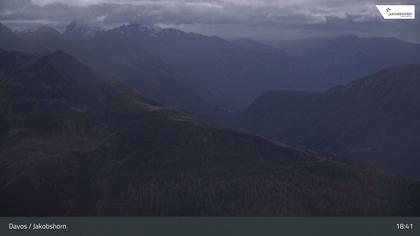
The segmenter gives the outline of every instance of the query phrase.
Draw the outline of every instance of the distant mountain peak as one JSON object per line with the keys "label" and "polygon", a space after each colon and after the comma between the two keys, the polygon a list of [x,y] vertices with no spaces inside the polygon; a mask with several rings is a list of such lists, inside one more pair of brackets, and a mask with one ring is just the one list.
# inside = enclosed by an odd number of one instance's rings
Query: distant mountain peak
{"label": "distant mountain peak", "polygon": [[88,71],[86,66],[79,62],[77,59],[63,51],[59,50],[55,50],[55,51],[47,53],[38,59],[33,62],[34,64],[31,63],[26,66],[34,66],[38,68],[43,68],[47,66],[48,68],[60,71],[66,71],[68,75],[64,76],[65,78],[70,77],[68,78],[73,77],[74,73],[78,70],[82,69],[83,68],[87,70],[85,71]]}
{"label": "distant mountain peak", "polygon": [[36,33],[38,35],[55,36],[60,35],[60,32],[57,30],[51,27],[47,26],[42,26],[40,27],[36,30],[33,32]]}
{"label": "distant mountain peak", "polygon": [[75,30],[78,26],[78,22],[75,20],[71,21],[66,27],[65,32],[71,32]]}
{"label": "distant mountain peak", "polygon": [[163,29],[159,27],[152,24],[148,24],[141,22],[131,22],[133,23],[126,24],[121,26],[115,29],[117,30],[122,34],[137,34],[139,33],[146,34],[144,33],[149,34],[156,35],[163,31]]}
{"label": "distant mountain peak", "polygon": [[150,24],[142,22],[133,22],[131,23],[122,25],[122,26],[112,29],[111,31],[115,32],[119,32],[121,34],[133,34],[131,35],[139,34],[154,37],[158,36],[162,34],[166,34],[177,35],[186,34],[186,33],[180,30],[172,28],[165,28],[152,24]]}
{"label": "distant mountain peak", "polygon": [[126,26],[134,28],[143,29],[151,29],[160,28],[154,25],[154,24],[142,22],[140,21],[133,21],[135,22],[131,22],[127,24],[126,25]]}
{"label": "distant mountain peak", "polygon": [[79,21],[73,20],[73,21],[69,23],[70,24],[66,26],[64,35],[65,34],[68,35],[76,34],[75,35],[87,36],[95,33],[101,30],[100,29],[100,28],[87,24],[78,22]]}
{"label": "distant mountain peak", "polygon": [[12,34],[13,32],[12,30],[5,25],[1,23],[0,24],[0,34]]}
{"label": "distant mountain peak", "polygon": [[52,56],[54,57],[58,57],[65,58],[67,60],[76,60],[75,58],[65,52],[61,50],[55,50],[54,52],[47,54]]}

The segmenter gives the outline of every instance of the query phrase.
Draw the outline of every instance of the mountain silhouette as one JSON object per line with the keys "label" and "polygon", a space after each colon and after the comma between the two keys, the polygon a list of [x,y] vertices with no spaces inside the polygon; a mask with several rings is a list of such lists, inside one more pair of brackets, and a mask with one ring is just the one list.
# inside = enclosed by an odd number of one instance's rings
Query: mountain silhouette
{"label": "mountain silhouette", "polygon": [[262,138],[220,128],[185,112],[162,106],[143,97],[138,91],[105,79],[71,56],[61,51],[52,52],[45,55],[32,55],[0,50],[0,193],[0,215],[5,216],[222,216],[306,215],[415,215],[419,213],[420,185],[416,182],[386,175],[382,173],[360,169],[336,161],[327,156],[274,143]]}
{"label": "mountain silhouette", "polygon": [[124,40],[136,43],[150,53],[189,77],[199,86],[207,89],[214,94],[234,102],[239,107],[248,105],[257,97],[267,90],[286,89],[298,90],[321,91],[337,85],[341,85],[389,66],[416,63],[420,63],[420,44],[405,42],[391,38],[363,38],[352,35],[332,38],[297,40],[285,47],[273,46],[247,39],[229,41],[216,37],[211,37],[193,33],[188,33],[173,29],[165,29],[139,24],[126,25],[107,31]]}
{"label": "mountain silhouette", "polygon": [[293,79],[300,84],[295,85],[294,89],[301,90],[316,90],[321,91],[337,85],[343,85],[355,79],[366,76],[386,67],[397,65],[420,63],[420,45],[416,43],[405,42],[395,38],[385,38],[375,37],[365,38],[352,35],[345,35],[340,37],[330,38],[312,38],[300,40],[296,40],[285,45],[278,46],[296,57],[296,64],[299,69],[294,72]]}
{"label": "mountain silhouette", "polygon": [[133,87],[139,90],[147,97],[166,105],[170,105],[193,112],[199,115],[211,118],[216,120],[223,119],[231,113],[230,108],[224,105],[224,102],[214,96],[204,88],[200,88],[183,75],[146,51],[140,46],[121,39],[96,28],[92,28],[74,21],[67,28],[63,34],[59,34],[49,27],[42,27],[33,32],[22,32],[12,33],[14,38],[2,44],[0,42],[0,48],[12,49],[30,53],[42,54],[56,50],[62,50],[76,57],[84,63],[90,66],[100,73],[104,76]]}
{"label": "mountain silhouette", "polygon": [[74,21],[68,25],[59,40],[53,32],[49,38],[26,32],[13,32],[14,38],[0,44],[2,48],[41,54],[58,49],[70,53],[99,72],[118,79],[140,90],[144,95],[167,105],[174,105],[193,112],[222,122],[237,110],[245,107],[267,90],[295,90],[322,91],[337,85],[342,85],[360,77],[368,75],[387,66],[420,63],[420,45],[391,38],[364,38],[350,35],[332,38],[295,40],[291,43],[273,46],[248,39],[229,41],[221,38],[202,35],[169,28],[163,28],[139,22],[127,24],[111,29],[104,29]]}
{"label": "mountain silhouette", "polygon": [[389,67],[371,75],[338,87],[322,92],[271,91],[264,94],[232,122],[243,128],[287,143],[317,150],[336,153],[351,160],[393,171],[397,173],[418,177],[420,166],[419,156],[420,150],[418,144],[420,140],[420,64]]}

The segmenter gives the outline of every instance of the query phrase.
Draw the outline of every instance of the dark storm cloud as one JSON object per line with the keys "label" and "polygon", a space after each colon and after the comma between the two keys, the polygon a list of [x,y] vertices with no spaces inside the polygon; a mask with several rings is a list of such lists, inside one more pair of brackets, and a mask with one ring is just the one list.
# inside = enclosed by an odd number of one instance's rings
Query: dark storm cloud
{"label": "dark storm cloud", "polygon": [[[412,40],[419,36],[409,30],[417,30],[413,25],[419,21],[407,22],[384,22],[375,8],[375,4],[387,4],[391,1],[368,0],[246,0],[108,0],[2,0],[0,11],[0,20],[6,24],[23,27],[30,25],[48,23],[61,27],[74,19],[88,23],[104,25],[116,25],[133,21],[140,21],[160,24],[207,33],[226,35],[230,37],[279,37],[285,37],[284,32],[288,32],[286,36],[291,36],[310,32],[321,35],[325,32],[364,34],[373,33],[386,35],[387,25],[397,30],[400,37]],[[420,0],[412,1],[393,0],[392,4],[405,3],[416,3]]]}
{"label": "dark storm cloud", "polygon": [[[53,3],[62,3],[61,8],[64,8],[64,3],[85,12],[85,18],[89,18],[93,21],[102,16],[104,20],[111,21],[121,20],[125,21],[137,18],[160,23],[185,24],[201,23],[208,24],[249,24],[253,25],[264,24],[280,25],[325,23],[328,17],[345,18],[349,15],[357,15],[360,21],[378,17],[374,4],[370,4],[366,1],[358,0],[348,5],[348,1],[336,1],[331,5],[331,1],[319,0],[317,1],[305,0],[296,1],[250,0],[139,0],[114,1],[108,0],[76,0],[72,1],[62,0],[33,0],[32,3],[38,6],[43,6],[48,7]],[[55,7],[59,8],[60,5],[56,4]]]}

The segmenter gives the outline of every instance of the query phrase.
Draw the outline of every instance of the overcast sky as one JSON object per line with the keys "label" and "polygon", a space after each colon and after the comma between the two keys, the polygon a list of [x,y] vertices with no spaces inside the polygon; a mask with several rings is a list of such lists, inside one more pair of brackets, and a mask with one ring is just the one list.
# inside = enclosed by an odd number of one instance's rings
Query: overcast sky
{"label": "overcast sky", "polygon": [[44,24],[52,25],[60,29],[74,19],[87,23],[105,26],[112,26],[135,21],[139,21],[173,27],[210,35],[216,35],[227,38],[250,38],[270,40],[331,36],[347,34],[355,34],[361,36],[397,37],[404,40],[420,42],[420,20],[383,20],[376,8],[375,4],[419,4],[420,0],[0,0],[0,22],[13,28],[26,29],[31,28]]}

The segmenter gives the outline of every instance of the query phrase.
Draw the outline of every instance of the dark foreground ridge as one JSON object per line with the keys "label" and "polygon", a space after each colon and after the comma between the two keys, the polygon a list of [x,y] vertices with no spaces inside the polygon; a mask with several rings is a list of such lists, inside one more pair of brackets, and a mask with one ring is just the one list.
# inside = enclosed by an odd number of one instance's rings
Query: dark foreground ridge
{"label": "dark foreground ridge", "polygon": [[138,92],[102,79],[89,69],[68,55],[59,51],[39,57],[0,50],[0,216],[7,216],[244,216],[276,215],[281,216],[333,215],[352,216],[400,216],[419,214],[420,184],[414,182],[376,172],[358,169],[335,161],[316,153],[275,144],[259,137],[221,129],[181,111],[166,108],[145,99]]}

